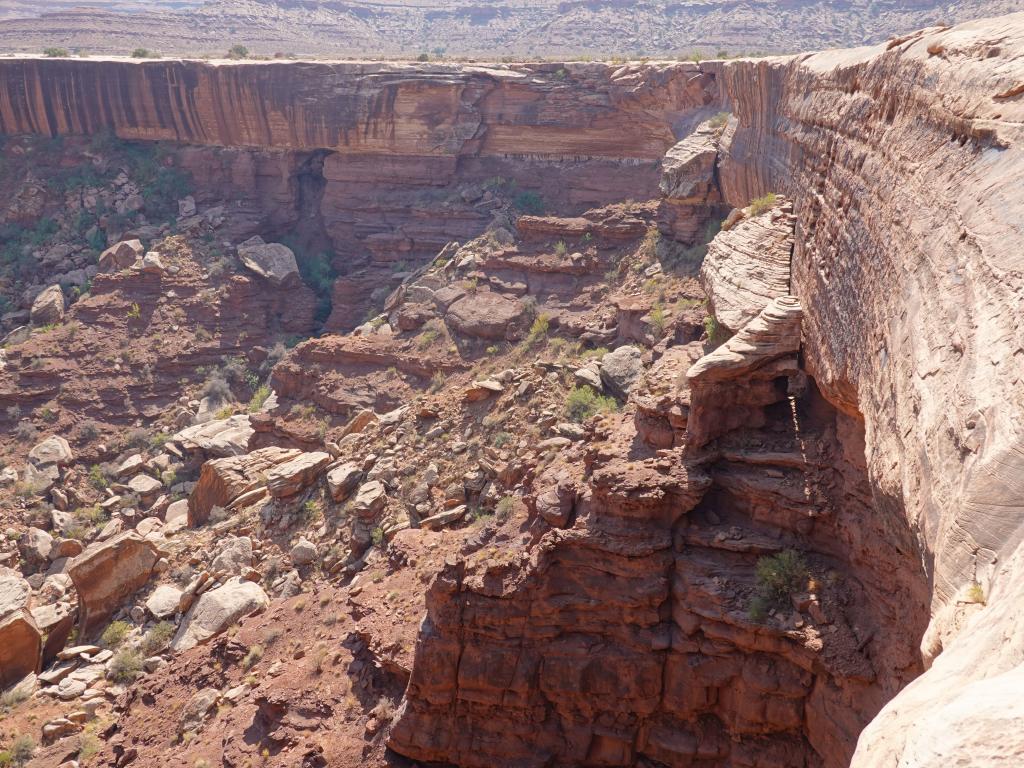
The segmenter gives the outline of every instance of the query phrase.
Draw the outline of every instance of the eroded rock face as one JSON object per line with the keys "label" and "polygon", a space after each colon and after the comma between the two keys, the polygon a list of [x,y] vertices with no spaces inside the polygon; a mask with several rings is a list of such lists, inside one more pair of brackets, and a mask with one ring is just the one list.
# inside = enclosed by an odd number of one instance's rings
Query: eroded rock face
{"label": "eroded rock face", "polygon": [[205,523],[214,506],[225,507],[241,495],[255,490],[266,485],[267,473],[275,467],[297,458],[303,453],[294,449],[270,448],[261,449],[239,456],[233,456],[207,461],[202,467],[199,478],[188,500],[188,522],[191,527]]}
{"label": "eroded rock face", "polygon": [[728,230],[719,234],[710,244],[700,272],[701,282],[707,293],[710,307],[718,322],[734,333],[756,316],[771,300],[789,293],[790,263],[793,248],[794,222],[791,202],[781,201],[768,212],[745,218]]}
{"label": "eroded rock face", "polygon": [[[980,760],[991,750],[1020,754],[1021,729],[1002,730],[1004,715],[991,708],[1019,672],[1022,647],[1014,605],[1020,605],[1019,550],[1024,531],[1024,501],[1019,490],[1024,440],[1021,425],[1022,329],[1017,321],[1022,284],[1018,267],[1024,206],[1019,180],[1024,174],[1024,151],[1017,127],[1024,116],[1020,93],[1024,16],[1017,15],[909,35],[886,46],[771,62],[726,64],[721,77],[734,102],[737,126],[719,172],[726,199],[738,207],[769,191],[793,198],[797,229],[791,291],[805,306],[803,356],[825,399],[864,424],[870,491],[891,522],[912,527],[916,539],[907,557],[926,564],[934,624],[953,615],[941,609],[976,580],[989,603],[954,640],[947,636],[931,669],[895,698],[862,735],[852,764],[858,768],[896,763],[928,767]],[[961,727],[948,728],[963,713]],[[933,627],[929,637],[947,635]]]}
{"label": "eroded rock face", "polygon": [[289,280],[294,280],[298,278],[298,268],[293,251],[285,245],[278,243],[266,243],[260,236],[254,236],[239,245],[237,249],[238,255],[244,266],[251,271],[275,285],[280,285]]}
{"label": "eroded rock face", "polygon": [[159,557],[155,545],[134,531],[128,531],[103,542],[93,544],[73,560],[68,567],[68,573],[78,593],[80,637],[87,638],[96,633],[129,596],[133,594],[147,582]]}

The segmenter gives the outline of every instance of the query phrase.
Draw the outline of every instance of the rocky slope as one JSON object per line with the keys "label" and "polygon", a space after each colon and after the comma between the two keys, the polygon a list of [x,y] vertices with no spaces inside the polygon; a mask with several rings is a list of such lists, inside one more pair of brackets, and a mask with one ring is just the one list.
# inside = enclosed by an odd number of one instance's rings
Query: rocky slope
{"label": "rocky slope", "polygon": [[[101,169],[70,196],[86,213],[85,243],[58,248],[46,239],[73,237],[69,216],[18,239],[16,280],[41,279],[5,321],[30,323],[7,337],[0,374],[5,434],[0,506],[9,543],[0,550],[0,653],[5,746],[34,765],[382,765],[829,766],[1013,764],[1021,752],[1018,708],[1020,572],[1018,329],[1024,14],[912,34],[872,48],[774,59],[662,66],[407,70],[390,67],[7,62],[0,116],[23,132],[48,124],[73,135],[46,150],[70,171],[86,161]],[[407,222],[379,215],[369,259],[336,229],[354,207],[345,201],[324,214],[326,167],[386,169],[361,183],[378,199],[436,157],[457,169],[438,181],[455,202],[430,210],[439,219],[478,205],[481,215],[455,242],[405,249]],[[527,212],[510,185],[483,185],[469,168],[499,159],[526,179],[543,169],[564,184],[544,215]],[[14,224],[57,206],[49,185],[22,175],[39,139],[19,137],[7,145],[19,191],[3,215]],[[271,240],[288,230],[334,255],[332,331],[313,337],[317,260]],[[167,145],[155,171],[132,143],[83,148],[73,134],[109,125],[131,138],[170,129],[190,145]],[[170,170],[187,170],[196,192],[165,211]],[[75,293],[45,283],[58,265],[92,277]],[[328,110],[296,94],[332,92],[325,82],[354,91]],[[116,99],[91,99],[101,70],[125,86]],[[469,128],[448,143],[431,143],[430,125]],[[581,129],[543,117],[550,103],[565,105]],[[198,97],[178,112],[161,99],[179,90]],[[220,195],[246,189],[235,221]],[[31,97],[11,84],[46,73]],[[211,107],[230,93],[241,108],[230,114]],[[340,141],[349,115],[360,116],[352,142]],[[195,76],[194,87],[166,80],[171,71]],[[541,151],[524,152],[517,126]]]}
{"label": "rocky slope", "polygon": [[517,0],[481,3],[470,0],[306,2],[285,0],[191,0],[164,4],[109,0],[79,8],[70,2],[34,4],[18,0],[0,2],[0,40],[7,50],[33,53],[53,44],[90,52],[125,54],[140,46],[168,54],[193,55],[205,52],[222,55],[232,43],[242,43],[262,55],[362,55],[407,58],[418,53],[477,57],[488,60],[498,57],[618,57],[711,55],[786,52],[877,42],[893,34],[940,22],[950,23],[1022,9],[1018,0],[959,0],[941,3],[930,0],[844,0],[835,3],[818,0],[735,2],[731,0],[547,0],[529,3]]}

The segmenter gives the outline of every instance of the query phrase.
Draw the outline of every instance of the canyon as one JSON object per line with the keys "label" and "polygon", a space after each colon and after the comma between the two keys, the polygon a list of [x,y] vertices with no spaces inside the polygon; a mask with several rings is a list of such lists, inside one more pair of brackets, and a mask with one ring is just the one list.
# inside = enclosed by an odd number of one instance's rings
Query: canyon
{"label": "canyon", "polygon": [[911,32],[868,47],[757,59],[648,63],[441,64],[0,59],[0,134],[4,134],[5,233],[22,232],[0,286],[7,303],[0,369],[0,521],[8,533],[0,554],[0,679],[5,687],[3,744],[43,723],[30,765],[324,765],[869,767],[1016,764],[1024,752],[1019,695],[1022,596],[1021,263],[1024,241],[1024,13]]}

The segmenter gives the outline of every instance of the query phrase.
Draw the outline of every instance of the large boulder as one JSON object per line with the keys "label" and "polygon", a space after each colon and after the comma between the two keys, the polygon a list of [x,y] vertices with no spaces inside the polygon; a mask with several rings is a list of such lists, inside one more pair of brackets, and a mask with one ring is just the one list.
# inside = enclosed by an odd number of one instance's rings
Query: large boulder
{"label": "large boulder", "polygon": [[291,249],[281,243],[267,243],[257,235],[240,244],[237,249],[238,255],[244,266],[261,277],[266,279],[275,285],[280,285],[298,277],[298,268],[295,256]]}
{"label": "large boulder", "polygon": [[643,373],[642,352],[636,347],[627,345],[619,348],[605,355],[601,361],[600,377],[606,388],[617,397],[625,399],[636,385]]}
{"label": "large boulder", "polygon": [[42,653],[42,642],[41,635],[28,611],[21,609],[0,618],[0,688],[6,688],[16,683],[27,675],[40,672]]}
{"label": "large boulder", "polygon": [[508,299],[499,294],[487,291],[480,291],[470,294],[456,301],[449,307],[446,317],[449,324],[462,335],[491,340],[514,340],[521,335],[522,327],[526,314],[526,309],[520,301]]}
{"label": "large boulder", "polygon": [[206,641],[225,630],[246,616],[265,609],[269,604],[269,598],[262,588],[253,582],[237,578],[231,578],[222,586],[204,593],[189,610],[184,618],[170,648],[176,652],[184,651]]}
{"label": "large boulder", "polygon": [[199,453],[205,457],[216,458],[241,455],[247,452],[249,441],[254,433],[248,415],[234,415],[226,419],[212,421],[186,428],[174,435],[173,441],[187,452]]}
{"label": "large boulder", "polygon": [[45,439],[33,447],[29,453],[29,458],[36,467],[57,466],[65,466],[73,462],[73,452],[67,440],[63,437],[54,435]]}
{"label": "large boulder", "polygon": [[387,500],[386,488],[380,480],[372,480],[362,485],[352,503],[351,510],[355,516],[365,519],[373,519],[384,507]]}
{"label": "large boulder", "polygon": [[43,290],[34,300],[30,311],[31,325],[36,326],[42,326],[63,322],[65,310],[65,303],[62,288],[58,285],[53,285]]}
{"label": "large boulder", "polygon": [[143,257],[144,247],[139,239],[119,241],[105,250],[101,253],[98,262],[99,270],[103,272],[117,271],[134,265],[137,259]]}
{"label": "large boulder", "polygon": [[182,594],[182,590],[172,585],[166,584],[160,584],[153,592],[146,601],[145,605],[147,610],[158,619],[164,619],[174,615],[178,609]]}
{"label": "large boulder", "polygon": [[243,455],[210,460],[203,465],[199,478],[189,498],[188,505],[188,523],[191,528],[204,523],[209,519],[210,512],[214,506],[224,507],[240,496],[263,486],[270,470],[274,467],[302,455],[300,450],[268,447]]}
{"label": "large boulder", "polygon": [[105,541],[90,546],[70,563],[68,571],[78,595],[79,607],[80,638],[87,638],[104,625],[125,600],[146,584],[160,555],[154,544],[134,531],[128,531]]}
{"label": "large boulder", "polygon": [[295,495],[316,480],[321,471],[331,462],[330,454],[323,452],[307,452],[275,466],[267,473],[266,483],[270,495],[276,498],[283,498]]}
{"label": "large boulder", "polygon": [[0,566],[0,689],[8,687],[30,674],[38,672],[41,664],[42,648],[41,634],[27,608],[28,601],[32,591],[29,584],[18,571]]}
{"label": "large boulder", "polygon": [[334,501],[341,501],[348,497],[357,486],[364,476],[362,469],[353,462],[346,462],[330,469],[326,476],[329,491]]}

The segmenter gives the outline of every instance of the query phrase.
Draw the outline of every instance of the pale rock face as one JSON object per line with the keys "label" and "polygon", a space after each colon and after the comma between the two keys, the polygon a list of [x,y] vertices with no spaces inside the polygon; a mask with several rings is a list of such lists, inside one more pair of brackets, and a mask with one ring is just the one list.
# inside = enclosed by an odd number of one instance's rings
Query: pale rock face
{"label": "pale rock face", "polygon": [[212,457],[238,456],[247,452],[249,441],[254,433],[248,415],[234,415],[226,419],[211,421],[184,429],[174,436],[173,440],[187,451],[201,452],[205,455]]}
{"label": "pale rock face", "polygon": [[708,295],[710,309],[720,323],[734,333],[758,315],[771,300],[789,293],[790,261],[794,240],[792,204],[784,200],[770,211],[745,219],[726,231],[720,232],[711,242],[700,272],[701,283]]}
{"label": "pale rock face", "polygon": [[172,585],[162,584],[156,587],[146,602],[146,608],[156,619],[164,619],[173,616],[177,611],[182,592],[182,590]]}
{"label": "pale rock face", "polygon": [[318,554],[316,546],[303,537],[290,549],[290,557],[293,564],[300,567],[311,564],[318,559]]}
{"label": "pale rock face", "polygon": [[269,603],[269,598],[260,586],[252,582],[233,577],[222,586],[202,594],[185,616],[171,647],[176,652],[184,651],[206,641],[225,630],[246,616],[265,609]]}
{"label": "pale rock face", "polygon": [[[917,548],[906,559],[922,563],[931,592],[932,627],[926,632],[929,654],[940,637],[942,651],[924,674],[896,695],[861,735],[851,764],[856,768],[1013,764],[1021,753],[1018,704],[999,709],[1008,687],[1019,681],[1024,648],[1019,611],[1022,596],[1019,548],[1024,537],[1024,417],[1022,335],[1020,316],[1024,160],[1022,83],[1024,78],[1024,13],[945,28],[930,28],[880,46],[758,62],[726,62],[719,77],[734,104],[737,125],[719,168],[724,197],[738,207],[770,191],[793,199],[797,237],[793,256],[791,293],[804,305],[802,360],[818,389],[835,407],[864,423],[866,467],[875,499],[884,500],[913,534]],[[974,580],[989,594],[988,604],[953,637],[946,626],[956,615],[943,609]]]}
{"label": "pale rock face", "polygon": [[488,340],[512,340],[518,337],[518,327],[525,317],[525,310],[521,302],[508,299],[498,294],[487,291],[478,291],[456,301],[447,310],[447,321],[462,334]]}
{"label": "pale rock face", "polygon": [[257,235],[238,246],[237,251],[239,257],[246,268],[275,285],[281,285],[291,279],[298,279],[298,268],[294,254],[291,249],[281,243],[266,243]]}

